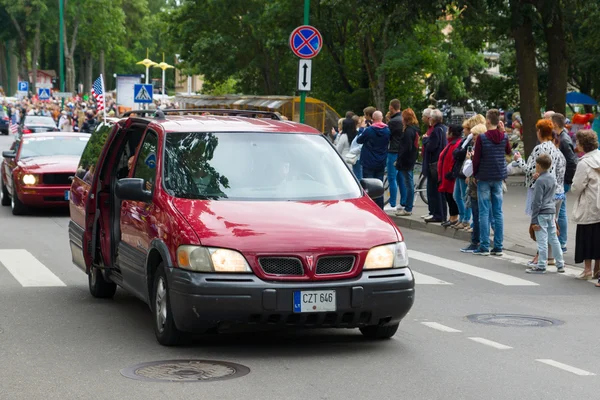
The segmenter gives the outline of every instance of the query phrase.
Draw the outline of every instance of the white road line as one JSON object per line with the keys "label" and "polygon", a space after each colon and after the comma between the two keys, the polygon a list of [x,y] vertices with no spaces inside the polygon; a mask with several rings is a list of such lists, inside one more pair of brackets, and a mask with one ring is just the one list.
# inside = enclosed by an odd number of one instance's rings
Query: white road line
{"label": "white road line", "polygon": [[62,287],[66,285],[43,264],[27,251],[23,249],[2,249],[0,252],[0,261],[19,283],[24,287]]}
{"label": "white road line", "polygon": [[[523,265],[523,266],[527,267],[527,263],[534,257],[526,258],[511,254],[510,255],[505,253],[503,257],[497,257],[511,262],[515,264]],[[565,273],[558,274],[562,276],[567,276],[571,278],[575,278],[581,274],[583,270],[581,269],[573,268],[565,265]],[[548,272],[556,272],[556,266],[548,266],[547,268]],[[597,281],[594,279],[588,281],[594,283]]]}
{"label": "white road line", "polygon": [[415,283],[419,285],[451,285],[453,284],[424,274],[422,274],[413,270],[412,272],[414,276],[415,280]]}
{"label": "white road line", "polygon": [[551,359],[536,359],[536,361],[555,367],[572,373],[581,376],[594,376],[595,374],[591,372],[580,369],[566,364],[561,363]]}
{"label": "white road line", "polygon": [[454,333],[459,333],[462,331],[434,322],[422,322],[420,323],[426,326],[443,332]]}
{"label": "white road line", "polygon": [[[515,277],[510,275],[497,272],[474,266],[460,262],[447,259],[424,253],[413,250],[409,250],[409,257],[421,261],[466,274],[507,286],[538,286],[538,283]],[[474,257],[479,257],[480,261],[485,261],[485,257],[477,256],[471,256]]]}
{"label": "white road line", "polygon": [[478,337],[469,337],[469,339],[478,343],[482,344],[501,350],[505,350],[512,349],[512,347],[496,342],[484,338]]}

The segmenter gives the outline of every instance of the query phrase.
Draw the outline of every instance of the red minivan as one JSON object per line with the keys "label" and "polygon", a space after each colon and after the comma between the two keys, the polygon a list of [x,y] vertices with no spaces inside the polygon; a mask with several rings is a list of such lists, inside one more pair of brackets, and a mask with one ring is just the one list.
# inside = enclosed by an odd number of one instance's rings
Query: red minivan
{"label": "red minivan", "polygon": [[161,345],[176,345],[185,333],[285,327],[358,328],[368,338],[388,338],[394,335],[402,318],[409,312],[414,300],[414,277],[408,266],[408,253],[400,230],[370,198],[384,195],[381,181],[368,179],[358,181],[326,138],[310,126],[282,120],[276,114],[259,111],[210,110],[211,115],[192,115],[199,110],[163,110],[150,117],[128,115],[112,126],[104,125],[91,135],[71,187],[69,236],[73,262],[88,274],[90,293],[96,297],[113,297],[118,285],[150,305],[156,336]]}

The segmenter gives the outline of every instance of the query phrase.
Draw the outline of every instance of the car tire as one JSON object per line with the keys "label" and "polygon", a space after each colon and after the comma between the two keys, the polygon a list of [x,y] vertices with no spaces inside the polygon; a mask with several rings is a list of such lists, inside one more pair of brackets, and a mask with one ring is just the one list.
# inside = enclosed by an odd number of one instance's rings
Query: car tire
{"label": "car tire", "polygon": [[364,336],[369,339],[388,339],[394,336],[397,331],[399,327],[399,323],[383,326],[376,325],[361,327],[360,330],[363,335]]}
{"label": "car tire", "polygon": [[19,215],[23,215],[27,213],[27,208],[19,199],[16,193],[15,192],[11,198],[11,202],[12,214],[17,216]]}
{"label": "car tire", "polygon": [[90,293],[93,297],[98,298],[110,298],[114,297],[117,289],[117,285],[113,282],[106,280],[101,272],[98,268],[91,267],[88,276],[88,284]]}
{"label": "car tire", "polygon": [[162,345],[167,346],[174,346],[180,343],[183,336],[181,331],[179,331],[174,322],[172,314],[169,293],[167,278],[166,277],[164,264],[160,263],[157,268],[154,279],[152,297],[152,311],[154,323],[154,329],[157,341]]}
{"label": "car tire", "polygon": [[11,199],[7,189],[6,188],[3,181],[1,183],[1,197],[0,204],[3,206],[10,206],[11,204]]}

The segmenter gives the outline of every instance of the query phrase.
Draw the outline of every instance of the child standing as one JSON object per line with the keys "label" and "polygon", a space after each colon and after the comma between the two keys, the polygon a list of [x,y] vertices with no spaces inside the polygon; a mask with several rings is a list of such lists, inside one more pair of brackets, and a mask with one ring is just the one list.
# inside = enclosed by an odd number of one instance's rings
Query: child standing
{"label": "child standing", "polygon": [[547,154],[543,154],[536,158],[536,175],[538,176],[533,188],[533,193],[531,221],[532,228],[535,232],[539,255],[538,260],[538,264],[526,270],[527,273],[536,274],[545,274],[548,256],[548,243],[552,248],[553,254],[557,264],[557,271],[560,273],[564,272],[564,263],[563,254],[558,240],[555,220],[556,204],[554,199],[557,185],[555,177],[548,172],[552,165],[552,158]]}

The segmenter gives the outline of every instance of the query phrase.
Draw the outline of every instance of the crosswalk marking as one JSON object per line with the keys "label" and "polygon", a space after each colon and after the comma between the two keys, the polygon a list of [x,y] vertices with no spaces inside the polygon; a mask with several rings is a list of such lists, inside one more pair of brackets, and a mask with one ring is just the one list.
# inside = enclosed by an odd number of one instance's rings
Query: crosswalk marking
{"label": "crosswalk marking", "polygon": [[452,285],[452,283],[447,282],[427,275],[417,272],[413,270],[412,272],[414,276],[415,280],[416,285]]}
{"label": "crosswalk marking", "polygon": [[39,261],[30,253],[23,249],[2,249],[0,252],[0,261],[18,282],[24,287],[62,287],[66,285],[43,264]]}
{"label": "crosswalk marking", "polygon": [[497,272],[474,266],[460,262],[439,257],[413,250],[409,250],[409,257],[421,261],[466,274],[506,286],[538,286],[538,283],[515,277],[510,275]]}
{"label": "crosswalk marking", "polygon": [[[527,263],[533,258],[527,258],[512,254],[504,254],[504,256],[500,257],[501,259],[506,260],[512,263],[522,265],[527,267]],[[573,278],[577,277],[582,274],[582,269],[572,268],[574,267],[565,266],[565,273],[562,273],[559,275]],[[551,272],[556,271],[555,266],[548,266],[546,271]],[[589,280],[589,282],[595,283],[597,280]]]}

